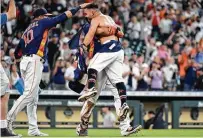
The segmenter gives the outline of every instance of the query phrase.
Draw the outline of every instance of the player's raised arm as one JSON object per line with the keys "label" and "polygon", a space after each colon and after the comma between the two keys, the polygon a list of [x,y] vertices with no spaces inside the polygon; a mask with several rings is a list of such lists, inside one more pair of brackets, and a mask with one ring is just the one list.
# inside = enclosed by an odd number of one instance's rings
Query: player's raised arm
{"label": "player's raised arm", "polygon": [[[69,18],[70,18],[76,14],[79,10],[84,8],[91,3],[85,3],[83,4],[82,4],[79,6],[65,12],[55,17],[50,18],[46,18],[43,20],[42,21],[43,24],[45,28],[51,28],[57,25],[57,24],[62,22]],[[52,14],[48,14],[46,11],[44,15],[46,16],[50,16]]]}
{"label": "player's raised arm", "polygon": [[6,22],[15,18],[16,18],[16,8],[14,0],[10,0],[9,4],[8,11],[7,13],[2,13],[1,16],[1,22],[0,20],[1,24],[1,25],[6,24]]}
{"label": "player's raised arm", "polygon": [[89,30],[84,39],[83,44],[83,45],[87,47],[91,42],[93,39],[95,35],[97,28],[99,24],[98,20],[97,19],[97,18],[93,19],[92,18],[91,24]]}
{"label": "player's raised arm", "polygon": [[8,20],[12,20],[12,19],[16,18],[16,10],[15,1],[14,0],[10,0],[9,4],[9,8],[7,14],[6,12],[8,19]]}

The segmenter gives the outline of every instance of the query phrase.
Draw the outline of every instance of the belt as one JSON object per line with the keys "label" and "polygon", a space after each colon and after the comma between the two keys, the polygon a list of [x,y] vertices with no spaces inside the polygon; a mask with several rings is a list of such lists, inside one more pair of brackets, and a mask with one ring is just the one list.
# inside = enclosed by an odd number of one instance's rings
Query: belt
{"label": "belt", "polygon": [[[32,57],[36,54],[25,54],[27,55],[23,55],[26,57]],[[45,60],[42,58],[40,58],[40,61],[43,63],[45,63]],[[38,55],[37,54],[37,56],[38,56]],[[40,56],[39,55],[39,57],[40,57]]]}

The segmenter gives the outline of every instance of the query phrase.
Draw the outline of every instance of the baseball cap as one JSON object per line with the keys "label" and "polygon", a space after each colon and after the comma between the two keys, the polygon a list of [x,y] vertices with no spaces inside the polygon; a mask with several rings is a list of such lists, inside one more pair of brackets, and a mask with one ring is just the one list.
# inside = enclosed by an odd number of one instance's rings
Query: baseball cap
{"label": "baseball cap", "polygon": [[52,14],[48,13],[46,9],[44,8],[38,8],[40,9],[36,9],[33,14],[33,17],[36,18],[42,15],[49,16],[54,16]]}

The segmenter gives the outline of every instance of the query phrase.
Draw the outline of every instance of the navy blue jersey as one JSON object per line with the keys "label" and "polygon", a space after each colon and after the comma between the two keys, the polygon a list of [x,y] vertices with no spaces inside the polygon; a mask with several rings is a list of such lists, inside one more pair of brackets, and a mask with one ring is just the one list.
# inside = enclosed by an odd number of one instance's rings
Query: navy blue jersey
{"label": "navy blue jersey", "polygon": [[35,54],[41,57],[44,57],[46,54],[46,47],[48,39],[48,33],[50,29],[54,27],[59,23],[65,21],[67,18],[66,14],[64,13],[60,15],[52,18],[45,18],[41,20],[34,20],[28,27],[25,31],[22,36],[22,40],[24,41],[23,55],[29,54]]}
{"label": "navy blue jersey", "polygon": [[2,25],[6,24],[7,20],[7,14],[3,13],[1,15],[1,22],[0,20],[1,25]]}

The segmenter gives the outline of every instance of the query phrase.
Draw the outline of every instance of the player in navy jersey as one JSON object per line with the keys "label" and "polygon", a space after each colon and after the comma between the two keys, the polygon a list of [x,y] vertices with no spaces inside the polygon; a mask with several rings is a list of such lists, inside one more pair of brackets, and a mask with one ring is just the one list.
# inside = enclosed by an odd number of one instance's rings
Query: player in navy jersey
{"label": "player in navy jersey", "polygon": [[33,20],[26,30],[25,31],[22,36],[22,38],[20,41],[21,44],[16,48],[16,52],[14,53],[18,53],[22,48],[22,56],[20,64],[20,68],[21,74],[24,80],[24,84],[25,86],[23,95],[20,96],[15,103],[11,109],[8,113],[7,117],[8,125],[8,129],[13,133],[12,125],[18,113],[27,105],[32,104],[36,104],[36,96],[38,96],[39,84],[41,79],[43,67],[43,64],[46,51],[45,51],[48,39],[48,34],[50,29],[60,23],[71,17],[78,11],[82,8],[86,7],[89,3],[87,3],[80,5],[80,6],[65,12],[55,17],[51,17],[50,18],[51,14],[47,13],[47,10],[43,8],[37,9],[33,14]]}
{"label": "player in navy jersey", "polygon": [[[1,81],[0,79],[1,85],[1,102],[0,100],[1,108],[0,122],[1,132],[1,137],[10,137],[10,136],[14,137],[14,136],[18,137],[18,136],[13,134],[8,131],[7,127],[7,123],[6,119],[7,109],[9,97],[9,90],[10,92],[9,85],[9,80],[0,62],[0,71]],[[0,24],[2,25],[6,24],[6,22],[11,20],[15,18],[16,18],[16,8],[14,0],[10,0],[8,10],[9,11],[5,13],[1,13],[1,15]]]}

